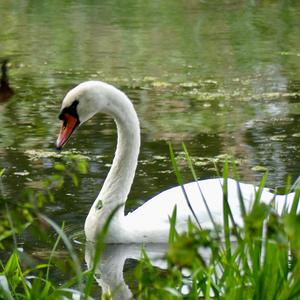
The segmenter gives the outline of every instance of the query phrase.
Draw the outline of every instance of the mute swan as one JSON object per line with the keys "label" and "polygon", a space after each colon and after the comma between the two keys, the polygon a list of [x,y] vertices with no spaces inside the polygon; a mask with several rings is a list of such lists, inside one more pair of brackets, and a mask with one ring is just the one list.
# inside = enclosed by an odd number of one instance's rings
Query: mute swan
{"label": "mute swan", "polygon": [[[137,164],[140,145],[140,130],[138,117],[132,103],[124,93],[111,85],[98,81],[88,81],[80,84],[68,92],[63,100],[59,118],[63,123],[56,144],[59,150],[66,144],[75,129],[99,112],[109,114],[114,118],[117,128],[118,136],[117,147],[111,168],[100,192],[93,204],[86,219],[84,228],[87,240],[94,241],[104,225],[107,219],[117,206],[119,206],[110,224],[106,239],[106,243],[164,243],[168,241],[169,225],[169,219],[175,206],[177,207],[177,218],[176,229],[181,232],[187,229],[187,219],[195,220],[179,186],[164,191],[152,198],[134,211],[124,216],[125,203],[133,181]],[[215,222],[222,225],[223,213],[223,201],[222,178],[197,181],[207,202]],[[194,211],[203,228],[212,228],[212,223],[205,206],[198,186],[196,182],[185,184],[185,189]],[[236,180],[228,179],[228,201],[237,225],[243,225],[240,210],[239,199]],[[294,194],[274,196],[266,187],[261,196],[262,201],[269,203],[276,197],[276,203],[278,211],[291,204]],[[240,187],[246,208],[250,207],[254,199],[255,189],[253,185],[240,183]]]}

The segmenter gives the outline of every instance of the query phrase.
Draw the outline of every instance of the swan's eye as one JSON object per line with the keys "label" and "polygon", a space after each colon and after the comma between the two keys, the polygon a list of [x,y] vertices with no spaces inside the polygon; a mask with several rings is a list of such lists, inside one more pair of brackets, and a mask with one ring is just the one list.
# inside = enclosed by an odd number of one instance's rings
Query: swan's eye
{"label": "swan's eye", "polygon": [[63,121],[63,127],[65,128],[67,125],[67,120],[65,118]]}

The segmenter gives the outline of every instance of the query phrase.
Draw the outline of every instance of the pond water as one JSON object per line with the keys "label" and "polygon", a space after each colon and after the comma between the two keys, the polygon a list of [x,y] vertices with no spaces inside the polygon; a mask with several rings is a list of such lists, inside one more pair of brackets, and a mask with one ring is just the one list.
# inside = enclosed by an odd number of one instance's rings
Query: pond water
{"label": "pond water", "polygon": [[[39,188],[42,180],[54,172],[53,165],[63,159],[56,155],[55,144],[60,125],[58,114],[62,98],[69,89],[86,80],[101,80],[114,84],[125,92],[133,102],[140,118],[142,141],[138,170],[129,198],[127,210],[133,209],[158,192],[176,184],[176,179],[171,167],[167,142],[171,142],[180,157],[183,141],[194,159],[199,178],[217,177],[214,162],[221,168],[226,156],[235,159],[240,177],[245,182],[258,182],[265,170],[269,170],[268,187],[283,186],[289,175],[294,180],[299,176],[300,155],[300,1],[206,1],[154,0],[150,2],[138,1],[91,1],[0,1],[0,57],[10,59],[9,77],[16,94],[8,101],[0,104],[0,168],[5,168],[1,191],[3,196],[12,201],[20,201],[20,195],[26,187]],[[79,186],[75,189],[70,180],[66,182],[64,189],[56,193],[56,203],[46,207],[44,213],[58,223],[65,221],[69,232],[81,232],[86,215],[102,184],[112,159],[116,142],[114,121],[101,114],[80,128],[65,149],[86,156],[89,160],[89,173],[80,177]],[[187,182],[193,177],[187,168],[181,167]],[[39,243],[35,242],[34,247],[39,249]]]}

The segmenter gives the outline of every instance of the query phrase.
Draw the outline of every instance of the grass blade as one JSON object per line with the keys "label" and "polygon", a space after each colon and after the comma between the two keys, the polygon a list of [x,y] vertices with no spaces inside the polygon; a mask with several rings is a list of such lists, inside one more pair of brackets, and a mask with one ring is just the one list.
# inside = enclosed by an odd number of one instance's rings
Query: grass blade
{"label": "grass blade", "polygon": [[291,192],[299,188],[300,184],[300,176],[298,176],[298,177],[290,189],[290,193]]}
{"label": "grass blade", "polygon": [[300,190],[300,182],[299,178],[300,178],[299,176],[298,178],[294,184],[293,187],[294,192],[295,190],[295,195],[293,201],[290,213],[294,215],[298,214],[297,213],[297,209],[299,204]]}
{"label": "grass blade", "polygon": [[185,153],[186,159],[188,163],[189,168],[192,173],[194,179],[196,183],[201,196],[202,200],[204,204],[210,219],[216,232],[217,232],[217,226],[214,220],[208,205],[206,200],[202,191],[194,168],[190,157],[186,147],[184,143],[182,145]]}
{"label": "grass blade", "polygon": [[237,190],[239,202],[241,212],[241,216],[244,218],[246,215],[246,210],[244,202],[242,193],[240,183],[241,182],[237,181]]}
{"label": "grass blade", "polygon": [[171,160],[173,168],[175,172],[178,183],[179,184],[181,188],[186,201],[189,208],[192,213],[193,216],[200,229],[202,228],[198,219],[192,207],[187,195],[185,188],[184,189],[183,179],[179,170],[175,157],[172,146],[169,142],[169,147]]}
{"label": "grass blade", "polygon": [[230,259],[231,253],[230,230],[229,219],[229,212],[230,210],[228,202],[228,184],[227,180],[228,176],[228,165],[226,162],[224,166],[223,181],[223,222],[225,242],[227,257],[228,261]]}
{"label": "grass blade", "polygon": [[[52,249],[49,257],[47,270],[46,273],[46,280],[48,281],[50,269],[51,263],[53,257],[59,242],[61,238],[61,234],[60,236],[59,234]],[[62,232],[64,229],[64,223],[63,221],[61,228]]]}
{"label": "grass blade", "polygon": [[42,214],[39,213],[38,215],[41,219],[47,223],[56,231],[58,235],[60,235],[71,257],[74,264],[74,269],[78,278],[79,282],[79,289],[82,293],[83,289],[82,276],[82,272],[79,259],[70,241],[66,235],[58,225],[46,216]]}
{"label": "grass blade", "polygon": [[177,207],[176,204],[173,210],[172,215],[173,216],[169,217],[170,226],[169,235],[168,244],[170,245],[174,243],[175,241],[176,235],[177,237],[176,226],[177,211]]}
{"label": "grass blade", "polygon": [[264,189],[267,179],[268,175],[268,172],[266,172],[263,176],[261,180],[258,188],[256,192],[255,193],[255,200],[253,205],[256,206],[260,203],[260,201],[263,189]]}
{"label": "grass blade", "polygon": [[246,215],[246,210],[244,202],[242,193],[240,184],[240,180],[237,173],[236,169],[236,165],[233,160],[232,163],[233,179],[234,177],[237,181],[237,190],[239,203],[241,212],[241,216],[244,218]]}

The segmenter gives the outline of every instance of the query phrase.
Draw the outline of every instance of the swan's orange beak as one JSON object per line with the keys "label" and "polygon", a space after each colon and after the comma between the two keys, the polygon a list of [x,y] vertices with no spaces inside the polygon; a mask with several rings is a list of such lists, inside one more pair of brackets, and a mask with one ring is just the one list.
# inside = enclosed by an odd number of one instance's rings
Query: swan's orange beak
{"label": "swan's orange beak", "polygon": [[64,145],[65,145],[72,134],[79,124],[79,120],[75,117],[67,113],[66,112],[63,116],[63,124],[62,124],[60,132],[56,142],[56,146],[58,150],[61,150]]}

